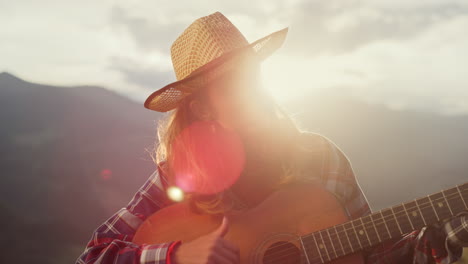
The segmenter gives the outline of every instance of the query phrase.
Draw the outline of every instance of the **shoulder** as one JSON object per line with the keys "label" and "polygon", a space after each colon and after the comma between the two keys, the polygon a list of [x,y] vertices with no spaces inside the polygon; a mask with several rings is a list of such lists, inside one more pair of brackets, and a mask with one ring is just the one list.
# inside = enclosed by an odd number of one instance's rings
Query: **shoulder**
{"label": "shoulder", "polygon": [[301,132],[297,139],[297,152],[295,159],[301,163],[304,168],[311,169],[323,176],[327,174],[328,171],[346,171],[351,165],[350,161],[341,148],[333,141],[328,137],[320,133],[307,131],[301,131]]}
{"label": "shoulder", "polygon": [[338,148],[334,142],[330,139],[324,135],[316,132],[306,131],[301,131],[296,141],[301,148],[302,150],[310,152],[317,152],[326,153],[332,150],[333,149],[338,149]]}
{"label": "shoulder", "polygon": [[349,162],[349,160],[342,149],[332,140],[328,137],[322,134],[315,132],[305,131],[301,131],[300,135],[298,139],[299,144],[306,148],[310,151],[318,151],[322,152],[325,156],[327,158],[344,160]]}
{"label": "shoulder", "polygon": [[296,168],[298,168],[301,178],[309,179],[313,178],[317,179],[321,179],[323,175],[329,150],[329,146],[328,139],[322,135],[318,133],[307,131],[301,131],[297,136],[294,142],[294,150],[291,156],[292,161]]}
{"label": "shoulder", "polygon": [[167,189],[169,185],[167,178],[167,172],[168,168],[165,160],[164,160],[162,161],[161,161],[156,164],[156,168],[153,172],[149,177],[145,183],[141,188],[141,189],[145,190],[154,188],[155,187],[160,190],[164,192],[166,192]]}
{"label": "shoulder", "polygon": [[157,179],[154,180],[156,180],[156,184],[161,190],[166,191],[169,186],[168,176],[169,172],[169,166],[166,160],[163,160],[157,163],[157,168],[155,172]]}

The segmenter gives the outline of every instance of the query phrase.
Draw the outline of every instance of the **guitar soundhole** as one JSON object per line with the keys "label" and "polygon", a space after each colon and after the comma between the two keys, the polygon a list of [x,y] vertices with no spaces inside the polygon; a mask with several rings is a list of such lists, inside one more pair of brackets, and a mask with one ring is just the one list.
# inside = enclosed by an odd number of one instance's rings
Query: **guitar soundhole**
{"label": "guitar soundhole", "polygon": [[263,258],[263,264],[301,264],[301,252],[294,244],[287,242],[278,242],[271,245],[266,251]]}

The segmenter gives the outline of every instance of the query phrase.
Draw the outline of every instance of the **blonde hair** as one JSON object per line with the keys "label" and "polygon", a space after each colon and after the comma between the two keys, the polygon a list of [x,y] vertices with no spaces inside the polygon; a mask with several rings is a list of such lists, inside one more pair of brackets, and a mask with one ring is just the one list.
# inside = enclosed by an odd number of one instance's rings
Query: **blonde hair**
{"label": "blonde hair", "polygon": [[[293,144],[301,132],[294,121],[273,99],[269,94],[265,94],[263,99],[268,107],[269,118],[273,125],[268,131],[264,131],[265,134],[271,137],[271,142],[275,142],[275,144],[264,144],[263,148],[277,148],[279,143],[281,150],[282,156],[280,164],[281,170],[280,176],[277,180],[274,188],[278,189],[287,184],[294,182],[300,178],[300,169],[297,164],[292,158],[291,154],[297,151],[298,144]],[[190,102],[195,99],[202,100],[208,100],[197,92],[187,96],[176,109],[172,110],[167,117],[159,121],[157,135],[159,141],[154,143],[155,149],[152,153],[152,159],[157,164],[162,162],[171,160],[174,154],[172,144],[177,136],[188,126],[197,119],[190,109]],[[194,209],[206,213],[215,214],[230,210],[234,205],[225,201],[227,197],[225,192],[221,192],[213,195],[202,195],[191,193],[186,194],[186,198],[190,201]],[[175,181],[172,169],[167,166],[165,173],[166,179],[169,185],[174,185]],[[273,151],[266,149],[262,152],[266,155]]]}

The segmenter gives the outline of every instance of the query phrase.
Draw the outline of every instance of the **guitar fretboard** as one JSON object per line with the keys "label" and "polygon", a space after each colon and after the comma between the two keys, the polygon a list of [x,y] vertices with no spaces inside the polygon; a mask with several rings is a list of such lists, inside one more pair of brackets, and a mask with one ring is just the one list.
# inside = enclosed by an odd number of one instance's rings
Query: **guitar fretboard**
{"label": "guitar fretboard", "polygon": [[[437,222],[444,219],[452,217],[463,211],[468,210],[468,182],[461,185],[421,198],[399,205],[376,212],[370,215],[355,219],[351,221],[322,230],[301,237],[304,248],[310,263],[325,263],[334,259],[353,253],[380,243],[389,239],[401,236],[412,231]],[[314,255],[310,254],[314,251]]]}

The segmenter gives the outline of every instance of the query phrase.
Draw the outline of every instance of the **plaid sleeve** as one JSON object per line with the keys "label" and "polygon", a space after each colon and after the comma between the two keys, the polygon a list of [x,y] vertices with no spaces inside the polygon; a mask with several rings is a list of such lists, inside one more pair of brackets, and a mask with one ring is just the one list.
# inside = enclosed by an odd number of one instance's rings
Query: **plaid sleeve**
{"label": "plaid sleeve", "polygon": [[447,242],[450,246],[457,247],[459,246],[464,247],[468,247],[468,211],[463,213],[462,213],[456,217],[447,222],[444,226],[444,231],[447,236]]}
{"label": "plaid sleeve", "polygon": [[364,194],[358,183],[349,159],[339,147],[332,141],[325,136],[321,135],[324,147],[324,155],[322,171],[322,181],[327,190],[336,195],[338,199],[342,204],[349,218],[354,219],[371,213],[371,210]]}
{"label": "plaid sleeve", "polygon": [[122,208],[97,228],[94,232],[84,251],[75,262],[81,264],[100,263],[102,264],[111,263],[115,264],[124,263],[168,264],[168,250],[181,241],[168,241],[167,243],[138,245],[131,242],[136,231],[140,224],[149,216],[170,203],[166,197],[160,175],[161,171],[160,166],[156,170],[136,193],[126,207]]}

